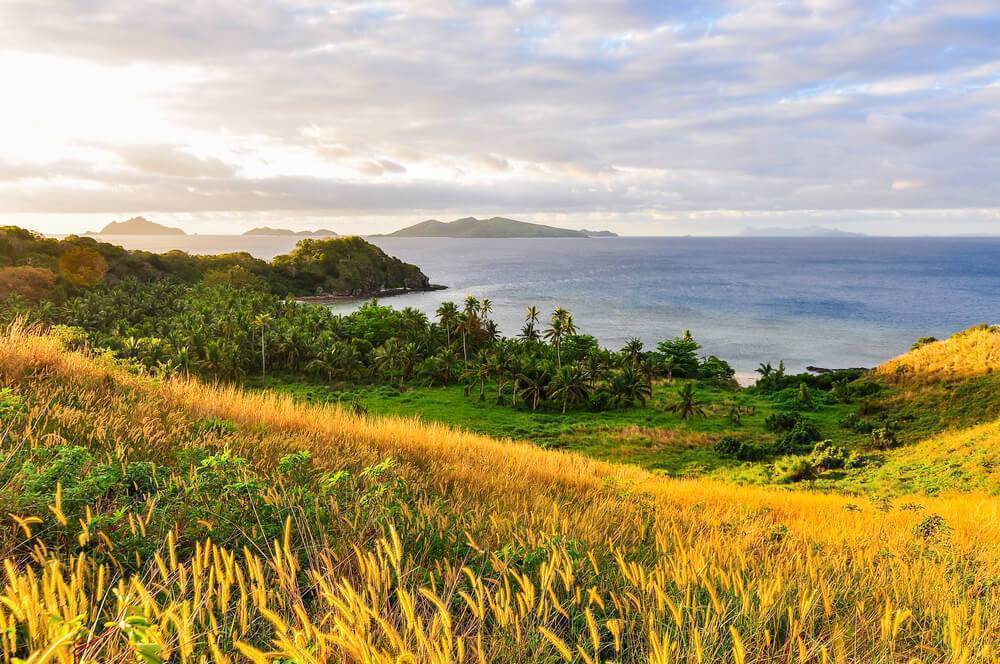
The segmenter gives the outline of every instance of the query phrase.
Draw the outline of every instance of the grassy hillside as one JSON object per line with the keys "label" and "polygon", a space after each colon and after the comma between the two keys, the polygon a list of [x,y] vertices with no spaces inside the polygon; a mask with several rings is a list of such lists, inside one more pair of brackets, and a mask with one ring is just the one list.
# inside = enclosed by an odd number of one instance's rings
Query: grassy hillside
{"label": "grassy hillside", "polygon": [[0,591],[0,661],[30,661],[479,662],[774,662],[993,662],[1000,633],[1000,500],[976,494],[880,501],[658,478],[646,472],[405,419],[351,416],[334,406],[305,406],[287,396],[217,387],[186,379],[157,380],[129,373],[112,361],[65,351],[56,340],[13,329],[0,338],[0,456],[0,513],[10,514],[0,534],[7,583]]}
{"label": "grassy hillside", "polygon": [[875,373],[889,380],[906,385],[953,381],[991,374],[1000,369],[1000,326],[980,325],[956,334],[945,340],[926,340],[909,352],[879,367]]}

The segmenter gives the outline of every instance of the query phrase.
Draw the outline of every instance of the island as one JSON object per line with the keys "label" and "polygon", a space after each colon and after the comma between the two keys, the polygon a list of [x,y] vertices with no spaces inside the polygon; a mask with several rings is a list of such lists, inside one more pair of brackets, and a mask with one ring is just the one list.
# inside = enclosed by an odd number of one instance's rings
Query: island
{"label": "island", "polygon": [[181,228],[170,227],[150,221],[142,216],[137,216],[121,222],[113,221],[108,224],[99,232],[89,232],[84,235],[187,235]]}
{"label": "island", "polygon": [[568,229],[520,221],[502,217],[494,217],[487,219],[478,219],[474,217],[467,217],[448,222],[443,222],[436,220],[429,220],[389,233],[389,237],[478,238],[586,238],[592,235],[606,237],[614,235],[606,231],[596,232]]}
{"label": "island", "polygon": [[741,237],[770,238],[835,238],[870,237],[865,234],[845,231],[838,229],[813,226],[798,228],[780,228],[776,227],[766,228],[746,228],[738,234]]}
{"label": "island", "polygon": [[331,230],[325,229],[294,231],[289,229],[266,227],[267,226],[254,228],[243,233],[244,236],[287,236],[310,237],[338,237],[337,233]]}

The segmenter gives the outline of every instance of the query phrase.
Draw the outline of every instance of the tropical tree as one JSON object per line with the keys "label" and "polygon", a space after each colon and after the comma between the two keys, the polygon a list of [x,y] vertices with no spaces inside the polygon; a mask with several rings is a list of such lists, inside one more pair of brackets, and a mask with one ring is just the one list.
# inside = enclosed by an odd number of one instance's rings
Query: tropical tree
{"label": "tropical tree", "polygon": [[582,367],[576,364],[570,364],[564,367],[560,367],[552,378],[549,393],[551,397],[562,402],[562,413],[565,414],[569,405],[576,405],[584,402],[590,397],[590,391],[586,375]]}
{"label": "tropical tree", "polygon": [[267,328],[269,324],[273,319],[268,313],[260,313],[255,316],[253,322],[254,327],[260,331],[261,374],[262,378],[266,373],[266,349],[265,344]]}
{"label": "tropical tree", "polygon": [[457,307],[454,302],[448,301],[441,304],[436,311],[436,315],[445,331],[447,344],[451,346],[451,334],[457,323],[460,314]]}
{"label": "tropical tree", "polygon": [[642,341],[635,337],[630,337],[623,348],[623,352],[626,354],[633,366],[637,366],[639,357],[642,352],[644,345]]}
{"label": "tropical tree", "polygon": [[613,404],[621,406],[631,406],[637,404],[643,404],[653,395],[650,385],[640,373],[630,366],[626,366],[612,375],[609,382],[609,391]]}
{"label": "tropical tree", "polygon": [[686,422],[693,416],[705,417],[706,413],[703,403],[698,400],[695,391],[693,382],[690,381],[685,383],[677,393],[675,401],[668,406],[668,410],[680,416],[682,420]]}
{"label": "tropical tree", "polygon": [[702,347],[692,337],[690,331],[686,330],[682,336],[673,339],[660,342],[657,346],[657,350],[662,356],[664,363],[671,363],[670,377],[678,374],[686,378],[696,378],[698,374],[698,360],[697,351]]}
{"label": "tropical tree", "polygon": [[557,357],[557,368],[561,369],[562,365],[561,358],[561,347],[565,338],[576,333],[576,329],[571,314],[566,310],[558,306],[554,311],[552,315],[549,328],[545,331],[544,336],[555,348]]}

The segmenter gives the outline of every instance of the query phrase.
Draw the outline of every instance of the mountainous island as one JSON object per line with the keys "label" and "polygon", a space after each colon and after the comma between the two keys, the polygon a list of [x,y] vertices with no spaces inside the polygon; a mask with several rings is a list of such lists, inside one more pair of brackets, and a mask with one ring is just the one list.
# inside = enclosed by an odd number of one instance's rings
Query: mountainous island
{"label": "mountainous island", "polygon": [[775,238],[837,238],[860,237],[870,237],[863,233],[843,231],[839,229],[816,226],[808,226],[800,228],[783,228],[779,227],[761,228],[746,228],[738,234],[742,237]]}
{"label": "mountainous island", "polygon": [[181,228],[170,227],[150,221],[142,216],[137,216],[121,222],[113,221],[108,224],[100,231],[86,233],[86,235],[187,235]]}
{"label": "mountainous island", "polygon": [[266,227],[267,226],[254,228],[243,233],[244,236],[288,236],[311,237],[338,237],[337,233],[328,229],[294,231],[289,229]]}
{"label": "mountainous island", "polygon": [[436,220],[429,220],[389,233],[388,237],[428,237],[451,238],[585,238],[593,236],[612,237],[616,235],[605,230],[596,232],[561,228],[500,217],[494,217],[487,219],[478,219],[474,217],[468,217],[448,222],[443,222]]}

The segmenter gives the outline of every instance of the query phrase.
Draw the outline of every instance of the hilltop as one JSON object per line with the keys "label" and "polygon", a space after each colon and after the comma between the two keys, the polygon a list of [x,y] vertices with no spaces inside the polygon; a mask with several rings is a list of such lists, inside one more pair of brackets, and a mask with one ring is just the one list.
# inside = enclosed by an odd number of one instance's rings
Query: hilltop
{"label": "hilltop", "polygon": [[[436,220],[429,220],[389,233],[388,237],[436,237],[459,238],[587,238],[592,232],[566,229],[499,217],[483,219],[468,217],[449,222],[443,222]],[[600,231],[601,236],[613,235],[606,231]]]}
{"label": "hilltop", "polygon": [[335,237],[339,235],[335,232],[327,229],[293,231],[289,229],[266,227],[258,227],[249,230],[243,233],[244,236],[291,236],[314,237]]}
{"label": "hilltop", "polygon": [[153,379],[123,364],[65,348],[66,342],[15,327],[0,335],[0,418],[0,452],[5,460],[0,502],[8,520],[0,535],[8,577],[0,598],[0,647],[11,657],[98,661],[209,661],[226,652],[254,662],[291,661],[588,661],[653,662],[680,661],[773,661],[794,653],[829,653],[829,661],[993,661],[998,630],[999,500],[978,495],[889,501],[658,478],[640,470],[404,419],[353,414],[340,406],[309,406],[269,392],[253,393],[187,378]]}
{"label": "hilltop", "polygon": [[176,250],[161,254],[124,248],[88,237],[71,236],[61,239],[48,238],[17,227],[0,227],[0,302],[12,294],[32,300],[63,297],[94,286],[120,284],[129,280],[174,282],[184,284],[207,282],[262,289],[278,296],[318,296],[363,297],[378,295],[385,291],[423,290],[432,287],[428,278],[418,267],[388,255],[381,249],[359,237],[308,238],[300,240],[290,252],[267,262],[244,252],[215,255],[192,255]]}
{"label": "hilltop", "polygon": [[108,224],[99,232],[89,232],[85,235],[187,235],[182,229],[163,225],[153,222],[143,217],[139,216],[120,222],[113,221]]}

